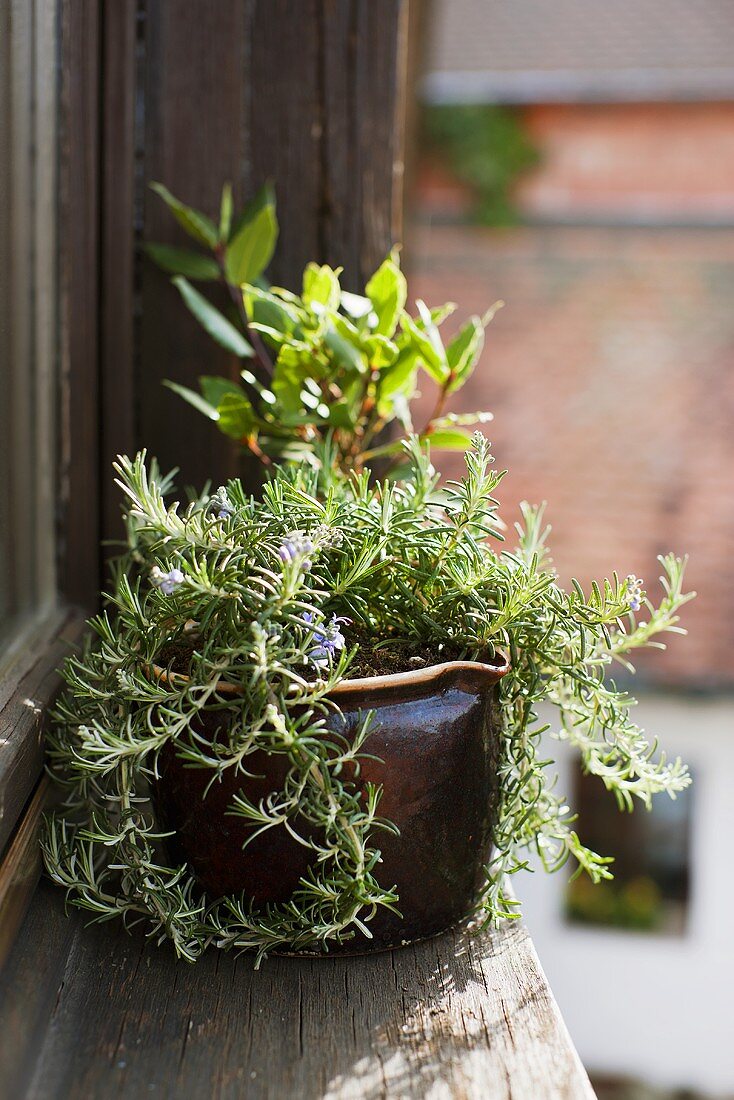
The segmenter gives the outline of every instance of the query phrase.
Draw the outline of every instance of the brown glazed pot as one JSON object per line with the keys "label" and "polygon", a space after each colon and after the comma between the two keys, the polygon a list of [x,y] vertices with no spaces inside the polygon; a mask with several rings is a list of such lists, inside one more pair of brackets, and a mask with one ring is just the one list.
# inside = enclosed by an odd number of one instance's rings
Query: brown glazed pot
{"label": "brown glazed pot", "polygon": [[[340,949],[349,952],[379,950],[439,933],[456,924],[470,912],[482,888],[497,810],[500,721],[497,683],[509,668],[506,658],[499,654],[489,663],[451,662],[412,672],[343,681],[331,695],[341,710],[328,718],[329,727],[351,737],[365,711],[376,712],[364,751],[380,759],[364,759],[357,784],[382,784],[379,815],[398,825],[399,836],[379,829],[371,835],[383,855],[375,874],[383,888],[397,887],[401,917],[381,907],[369,924],[372,940],[359,934]],[[186,767],[170,741],[161,752],[154,795],[164,828],[174,831],[168,842],[172,858],[187,864],[211,898],[243,893],[257,905],[287,901],[308,866],[310,851],[297,843],[284,827],[271,828],[242,849],[255,827],[228,811],[239,792],[255,803],[282,784],[287,767],[283,757],[258,751],[248,757],[247,768],[255,777],[228,774],[211,785],[211,770]],[[222,722],[222,712],[203,713],[200,732],[214,739]]]}

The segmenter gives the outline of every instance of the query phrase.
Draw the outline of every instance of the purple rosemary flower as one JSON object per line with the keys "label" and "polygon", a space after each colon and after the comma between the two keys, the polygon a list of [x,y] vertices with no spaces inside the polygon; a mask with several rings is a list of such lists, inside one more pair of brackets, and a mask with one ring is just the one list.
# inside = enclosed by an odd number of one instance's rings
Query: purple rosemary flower
{"label": "purple rosemary flower", "polygon": [[228,497],[226,488],[221,485],[210,501],[210,505],[216,513],[218,519],[225,520],[232,516],[235,510]]}
{"label": "purple rosemary flower", "polygon": [[165,573],[156,565],[150,570],[150,579],[153,585],[158,588],[165,596],[170,596],[185,579],[184,575],[180,569],[174,568]]}
{"label": "purple rosemary flower", "polygon": [[636,578],[634,574],[629,574],[626,579],[627,590],[626,597],[630,610],[635,612],[640,610],[644,596],[644,592],[642,587],[643,583],[642,579]]}
{"label": "purple rosemary flower", "polygon": [[284,564],[298,562],[304,571],[310,570],[312,563],[309,556],[314,550],[314,545],[311,539],[299,532],[293,532],[284,541],[278,550],[278,556]]}
{"label": "purple rosemary flower", "polygon": [[318,668],[323,668],[330,664],[336,653],[344,649],[346,640],[338,626],[351,620],[333,615],[329,621],[316,624],[314,614],[310,612],[304,612],[302,618],[305,623],[312,628],[314,647],[309,651],[308,656],[312,663]]}

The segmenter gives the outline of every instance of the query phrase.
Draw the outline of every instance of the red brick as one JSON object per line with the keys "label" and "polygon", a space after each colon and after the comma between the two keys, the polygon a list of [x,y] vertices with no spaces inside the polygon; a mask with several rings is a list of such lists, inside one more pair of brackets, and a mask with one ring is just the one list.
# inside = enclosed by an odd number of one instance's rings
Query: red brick
{"label": "red brick", "polygon": [[[574,574],[584,583],[612,572],[640,574],[656,594],[657,554],[670,550],[691,555],[688,583],[700,596],[683,611],[689,638],[672,638],[667,656],[647,655],[641,663],[643,675],[689,688],[734,682],[734,586],[728,580],[734,553],[734,431],[734,230],[596,230],[573,228],[502,230],[436,227],[417,231],[411,244],[411,294],[435,304],[451,299],[461,304],[446,331],[501,297],[508,303],[491,325],[479,370],[453,403],[454,410],[491,409],[497,419],[487,426],[499,467],[511,470],[500,489],[506,521],[515,522],[520,499],[547,500],[555,562],[564,583]],[[461,456],[437,455],[438,464],[450,477],[461,473]],[[427,382],[417,422],[427,415],[433,399]]]}
{"label": "red brick", "polygon": [[734,217],[734,102],[722,103],[571,104],[535,105],[522,111],[526,129],[541,153],[541,164],[517,188],[517,200],[522,213],[533,217],[573,219],[631,219],[635,221],[732,221]]}

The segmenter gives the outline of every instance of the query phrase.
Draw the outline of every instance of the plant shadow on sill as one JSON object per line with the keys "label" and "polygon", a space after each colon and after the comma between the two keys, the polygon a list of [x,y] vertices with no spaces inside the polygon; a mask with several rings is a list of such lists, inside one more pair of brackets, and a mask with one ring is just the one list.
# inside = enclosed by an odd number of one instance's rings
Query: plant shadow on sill
{"label": "plant shadow on sill", "polygon": [[[316,959],[273,956],[255,972],[252,957],[209,952],[193,968],[176,962],[169,948],[154,949],[140,934],[130,935],[109,925],[84,928],[81,913],[65,919],[60,891],[43,882],[0,985],[14,996],[1,997],[0,1064],[5,1080],[13,1084],[13,1063],[29,1065],[29,1053],[17,1049],[18,1035],[35,1044],[33,1086],[28,1096],[97,1095],[102,1088],[124,1097],[179,1087],[191,1095],[297,1096],[309,1100],[326,1097],[429,1094],[434,1083],[453,1082],[461,1095],[468,1081],[500,1097],[509,1095],[514,1063],[526,1074],[527,1047],[520,1043],[515,1059],[514,1040],[518,1035],[552,1043],[551,1002],[536,963],[522,950],[527,935],[519,923],[476,936],[463,929],[395,951],[360,957]],[[26,1038],[23,1026],[31,1012],[38,1022],[39,986],[45,982],[49,1016],[44,1033]],[[549,1065],[558,1065],[557,1050],[546,1046]]]}

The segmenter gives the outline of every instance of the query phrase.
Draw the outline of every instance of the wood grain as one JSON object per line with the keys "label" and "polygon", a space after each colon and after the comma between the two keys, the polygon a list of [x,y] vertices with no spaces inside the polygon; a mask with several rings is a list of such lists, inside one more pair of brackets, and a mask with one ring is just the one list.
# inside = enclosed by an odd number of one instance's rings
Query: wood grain
{"label": "wood grain", "polygon": [[37,630],[29,634],[14,664],[14,676],[6,678],[7,691],[0,688],[0,854],[5,846],[38,780],[43,764],[43,732],[46,709],[55,696],[61,681],[57,669],[81,635],[83,624],[78,612],[68,610],[55,613]]}
{"label": "wood grain", "polygon": [[118,454],[132,454],[136,448],[135,376],[136,245],[135,207],[136,187],[136,128],[135,123],[137,0],[117,0],[102,7],[101,47],[102,51],[100,205],[100,354],[99,371],[100,393],[100,505],[102,538],[119,541],[124,535],[118,488],[113,484],[112,462]]}
{"label": "wood grain", "polygon": [[281,238],[272,268],[274,282],[297,289],[303,267],[310,259],[343,267],[346,288],[359,291],[400,234],[402,226],[403,123],[404,114],[407,2],[397,0],[248,0],[248,189],[253,190],[269,178],[276,182]]}
{"label": "wood grain", "polygon": [[95,609],[100,585],[99,518],[100,481],[98,407],[100,388],[98,370],[99,346],[99,157],[100,123],[99,6],[94,0],[61,0],[61,102],[59,264],[60,324],[59,469],[58,474],[61,521],[59,532],[59,589],[68,602]]}
{"label": "wood grain", "polygon": [[[222,184],[232,182],[237,204],[242,202],[243,117],[246,75],[243,6],[230,0],[155,0],[147,4],[143,35],[144,56],[141,92],[144,104],[142,241],[192,246],[159,197],[148,189],[149,182],[160,181],[186,202],[217,220]],[[181,470],[180,484],[202,485],[210,477],[217,484],[236,473],[236,455],[233,444],[216,431],[213,425],[161,385],[166,378],[197,389],[200,374],[237,377],[238,362],[209,338],[184,306],[169,277],[148,260],[142,260],[139,357],[140,445],[150,445],[166,470],[178,465]],[[223,294],[217,301],[221,308],[227,305]]]}
{"label": "wood grain", "polygon": [[41,854],[39,843],[42,816],[48,795],[49,781],[45,776],[40,781],[0,863],[0,970],[11,949],[41,874]]}
{"label": "wood grain", "polygon": [[38,893],[0,983],[0,1079],[14,1098],[47,1099],[154,1096],[262,1100],[359,1100],[406,1097],[466,1100],[587,1100],[594,1095],[572,1045],[525,929],[518,924],[475,936],[459,931],[393,952],[367,957],[320,959],[270,958],[257,973],[249,957],[236,958],[212,952],[192,968],[174,962],[170,953],[107,926],[83,929],[79,918],[64,919],[60,893],[45,883]]}

